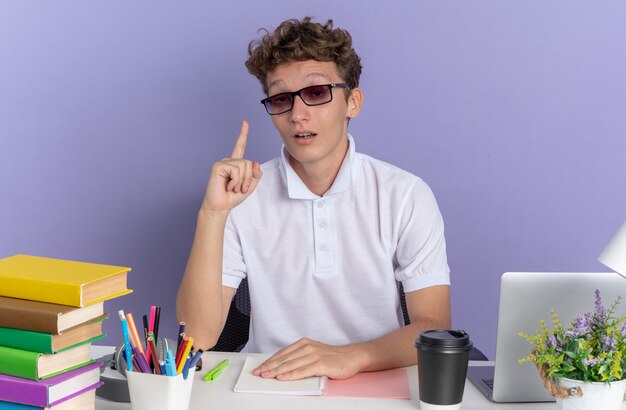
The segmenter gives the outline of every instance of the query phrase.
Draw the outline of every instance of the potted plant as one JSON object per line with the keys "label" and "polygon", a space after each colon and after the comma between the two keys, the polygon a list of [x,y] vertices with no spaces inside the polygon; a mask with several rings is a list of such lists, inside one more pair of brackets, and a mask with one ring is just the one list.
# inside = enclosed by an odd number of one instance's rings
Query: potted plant
{"label": "potted plant", "polygon": [[541,321],[539,328],[533,336],[523,332],[519,334],[533,346],[529,356],[520,359],[520,363],[531,362],[537,367],[544,385],[556,400],[558,409],[601,409],[605,410],[620,409],[626,387],[626,317],[614,317],[615,310],[621,299],[617,298],[608,310],[604,307],[599,290],[595,290],[595,311],[577,315],[568,328],[564,328],[555,311],[551,311],[553,326],[552,330],[546,327],[545,321]]}

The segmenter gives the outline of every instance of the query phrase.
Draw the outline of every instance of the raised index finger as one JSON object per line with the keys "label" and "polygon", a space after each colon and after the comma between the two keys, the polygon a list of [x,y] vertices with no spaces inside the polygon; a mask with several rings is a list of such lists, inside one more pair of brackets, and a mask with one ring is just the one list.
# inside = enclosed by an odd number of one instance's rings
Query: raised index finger
{"label": "raised index finger", "polygon": [[238,159],[242,159],[245,151],[249,126],[247,121],[243,120],[240,132],[232,152],[232,158]]}

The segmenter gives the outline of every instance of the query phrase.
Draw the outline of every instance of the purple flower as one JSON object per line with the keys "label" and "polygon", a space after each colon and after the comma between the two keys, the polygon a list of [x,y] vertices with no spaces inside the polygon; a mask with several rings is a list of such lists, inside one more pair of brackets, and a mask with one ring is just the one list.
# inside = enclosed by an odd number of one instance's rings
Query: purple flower
{"label": "purple flower", "polygon": [[602,303],[602,299],[601,298],[599,289],[596,289],[595,294],[596,295],[595,308],[594,320],[598,325],[602,325],[604,322],[607,312]]}
{"label": "purple flower", "polygon": [[598,359],[596,358],[593,358],[589,359],[582,359],[582,364],[587,367],[592,366],[594,366],[596,363],[597,365]]}
{"label": "purple flower", "polygon": [[557,341],[553,333],[549,337],[549,343],[550,347],[555,348],[557,347]]}
{"label": "purple flower", "polygon": [[573,329],[565,331],[565,336],[569,338],[576,338],[582,335],[588,334],[591,330],[591,325],[592,321],[591,314],[587,313],[588,314],[580,314],[576,315],[575,319],[573,322]]}
{"label": "purple flower", "polygon": [[612,351],[615,346],[616,340],[613,338],[606,335],[605,335],[602,340],[603,346],[605,351]]}

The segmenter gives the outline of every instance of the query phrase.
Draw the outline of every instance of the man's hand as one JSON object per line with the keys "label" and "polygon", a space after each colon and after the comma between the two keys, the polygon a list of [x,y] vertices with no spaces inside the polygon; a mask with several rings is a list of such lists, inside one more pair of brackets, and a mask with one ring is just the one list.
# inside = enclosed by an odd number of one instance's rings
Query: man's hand
{"label": "man's hand", "polygon": [[414,365],[417,359],[414,344],[416,337],[425,329],[450,329],[450,302],[448,285],[439,285],[405,293],[411,323],[372,340],[353,344],[334,346],[304,338],[280,350],[253,371],[254,375],[282,380],[294,380],[312,376],[326,376],[336,379],[344,379],[364,371],[375,371]]}
{"label": "man's hand", "polygon": [[257,368],[253,370],[253,374],[265,378],[275,378],[279,380],[295,380],[313,376],[320,376],[325,375],[334,379],[347,379],[360,371],[358,358],[360,354],[357,345],[334,346],[321,343],[307,338],[303,338],[291,345],[284,348],[276,353]]}
{"label": "man's hand", "polygon": [[255,189],[262,176],[259,163],[243,159],[245,151],[249,126],[247,121],[243,121],[240,132],[233,149],[231,157],[223,159],[213,164],[202,207],[208,211],[217,213],[228,212],[233,208],[245,200]]}

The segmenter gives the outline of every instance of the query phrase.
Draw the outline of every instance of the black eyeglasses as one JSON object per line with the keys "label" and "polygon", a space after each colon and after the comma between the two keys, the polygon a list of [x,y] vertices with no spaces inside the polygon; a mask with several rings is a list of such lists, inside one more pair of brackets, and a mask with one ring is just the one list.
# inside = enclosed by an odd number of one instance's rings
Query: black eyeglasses
{"label": "black eyeglasses", "polygon": [[332,101],[332,88],[349,88],[348,84],[344,83],[334,83],[332,84],[316,85],[303,88],[297,91],[280,93],[266,98],[261,101],[270,115],[278,115],[289,111],[294,107],[295,96],[299,96],[306,105],[313,106],[325,104]]}

